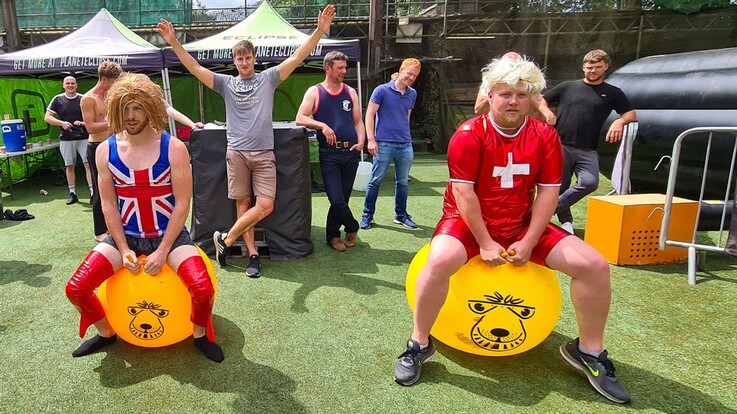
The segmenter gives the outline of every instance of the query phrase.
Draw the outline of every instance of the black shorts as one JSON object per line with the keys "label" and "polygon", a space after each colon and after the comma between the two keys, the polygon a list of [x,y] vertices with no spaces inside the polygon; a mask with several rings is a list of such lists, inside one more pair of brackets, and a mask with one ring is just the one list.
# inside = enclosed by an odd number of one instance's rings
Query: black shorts
{"label": "black shorts", "polygon": [[[149,238],[140,238],[126,235],[126,240],[130,249],[134,251],[137,256],[142,254],[149,255],[155,251],[160,245],[163,237]],[[185,245],[194,245],[189,233],[185,228],[180,234],[174,242],[170,250],[167,254],[178,247]],[[106,243],[117,249],[118,248],[113,239],[109,234],[101,243]]]}

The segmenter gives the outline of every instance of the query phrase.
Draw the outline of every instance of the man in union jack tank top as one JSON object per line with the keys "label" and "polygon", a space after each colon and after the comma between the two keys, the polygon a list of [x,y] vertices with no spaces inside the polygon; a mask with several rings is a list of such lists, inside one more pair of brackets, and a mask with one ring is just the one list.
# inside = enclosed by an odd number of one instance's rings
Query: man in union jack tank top
{"label": "man in union jack tank top", "polygon": [[[221,348],[215,343],[211,319],[214,297],[214,289],[204,261],[194,245],[184,224],[189,212],[192,193],[192,179],[187,149],[182,142],[163,131],[168,121],[161,89],[142,74],[125,74],[108,92],[107,119],[114,134],[99,146],[96,153],[96,160],[99,167],[99,190],[109,235],[92,250],[72,276],[66,287],[67,297],[81,314],[79,334],[82,338],[93,323],[99,332],[73,352],[74,357],[88,355],[115,342],[117,335],[110,325],[94,290],[123,266],[135,274],[142,270],[156,276],[166,263],[178,274],[191,296],[194,345],[208,358],[220,363],[224,358]],[[148,255],[145,263],[137,259],[137,255]]]}
{"label": "man in union jack tank top", "polygon": [[[470,119],[460,126],[450,140],[448,152],[449,181],[444,197],[442,217],[435,230],[426,263],[417,277],[413,332],[395,366],[394,380],[401,385],[412,385],[420,378],[421,366],[436,351],[429,334],[447,295],[450,276],[477,254],[489,267],[510,264],[521,266],[530,260],[571,276],[571,297],[577,318],[579,337],[561,346],[559,351],[568,363],[585,373],[594,389],[609,400],[619,403],[630,402],[630,395],[614,374],[614,366],[603,346],[603,336],[611,299],[609,265],[597,251],[577,237],[550,223],[557,204],[562,175],[562,148],[557,132],[544,122],[528,116],[534,100],[545,86],[543,74],[535,64],[522,57],[504,57],[492,61],[483,72],[483,87],[491,104],[489,113]],[[504,343],[512,333],[500,328],[482,333],[490,343]]]}

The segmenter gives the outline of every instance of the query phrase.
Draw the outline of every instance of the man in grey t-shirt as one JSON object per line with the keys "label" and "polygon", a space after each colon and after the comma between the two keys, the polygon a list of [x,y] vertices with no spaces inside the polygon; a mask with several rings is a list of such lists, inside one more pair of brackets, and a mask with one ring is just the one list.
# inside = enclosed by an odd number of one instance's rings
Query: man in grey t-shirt
{"label": "man in grey t-shirt", "polygon": [[[203,67],[185,50],[177,39],[172,24],[164,19],[158,24],[158,32],[171,47],[187,70],[205,85],[223,96],[226,108],[228,148],[226,157],[229,198],[234,199],[236,203],[238,219],[228,232],[215,232],[213,237],[216,249],[216,257],[219,264],[225,267],[228,249],[239,237],[243,237],[249,253],[249,258],[246,273],[248,277],[259,277],[261,265],[254,239],[253,227],[273,211],[276,188],[276,171],[273,151],[274,143],[272,116],[275,88],[295,70],[317,45],[318,41],[329,28],[335,16],[335,7],[329,4],[318,16],[316,29],[311,35],[292,55],[277,66],[257,73],[253,70],[256,59],[253,44],[247,40],[240,41],[233,46],[233,61],[238,71],[238,76],[229,76],[215,73]],[[253,196],[256,202],[252,207]]]}

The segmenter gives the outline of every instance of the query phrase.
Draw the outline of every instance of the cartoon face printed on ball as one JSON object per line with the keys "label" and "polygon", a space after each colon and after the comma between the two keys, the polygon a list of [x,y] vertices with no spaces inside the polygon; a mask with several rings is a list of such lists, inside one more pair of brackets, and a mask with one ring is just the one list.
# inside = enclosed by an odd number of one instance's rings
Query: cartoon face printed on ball
{"label": "cartoon face printed on ball", "polygon": [[481,316],[471,329],[470,336],[475,344],[482,348],[493,352],[498,351],[509,351],[522,345],[528,336],[525,327],[525,321],[534,317],[535,313],[535,307],[524,305],[524,299],[514,297],[510,295],[505,296],[495,291],[493,295],[484,295],[485,299],[481,300],[468,300],[468,307],[473,313]]}
{"label": "cartoon face printed on ball", "polygon": [[[562,305],[562,296],[556,275],[551,269],[529,262],[523,266],[506,265],[500,266],[488,266],[477,255],[463,265],[450,279],[447,297],[431,330],[431,334],[435,339],[461,351],[484,356],[501,357],[519,354],[530,350],[546,339],[556,326]],[[414,310],[416,281],[421,269],[425,266],[430,249],[428,244],[419,251],[410,264],[406,279],[407,297],[410,308]]]}
{"label": "cartoon face printed on ball", "polygon": [[154,340],[162,336],[165,331],[165,326],[162,320],[168,316],[171,311],[161,308],[161,305],[152,302],[142,301],[133,306],[127,306],[128,313],[132,318],[128,326],[131,333],[136,337],[142,340]]}
{"label": "cartoon face printed on ball", "polygon": [[[191,295],[175,271],[166,264],[157,275],[153,276],[141,271],[135,275],[123,267],[101,285],[98,291],[108,321],[120,339],[137,346],[148,347],[161,347],[174,344],[192,336],[193,326],[191,319]],[[217,293],[217,279],[209,259],[200,249],[199,253],[205,262],[214,287]]]}

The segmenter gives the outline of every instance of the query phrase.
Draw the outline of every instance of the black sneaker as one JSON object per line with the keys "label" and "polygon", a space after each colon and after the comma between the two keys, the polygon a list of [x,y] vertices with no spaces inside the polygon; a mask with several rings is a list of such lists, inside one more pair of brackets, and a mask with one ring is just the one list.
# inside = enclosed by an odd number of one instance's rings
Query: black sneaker
{"label": "black sneaker", "polygon": [[429,338],[428,346],[424,349],[420,349],[420,344],[412,339],[408,340],[406,350],[398,358],[394,371],[394,381],[401,385],[410,386],[419,380],[421,373],[421,367],[422,363],[430,359],[435,354],[435,348],[431,338]]}
{"label": "black sneaker", "polygon": [[68,199],[66,200],[66,204],[69,205],[76,203],[79,201],[77,196],[76,193],[72,192],[69,195]]}
{"label": "black sneaker", "polygon": [[585,373],[590,383],[596,391],[606,398],[614,402],[622,404],[629,402],[631,398],[629,393],[621,382],[614,376],[615,370],[612,361],[608,359],[608,354],[606,350],[601,353],[598,358],[581,352],[578,347],[579,345],[579,337],[574,340],[565,344],[560,347],[560,352],[566,361],[575,368]]}
{"label": "black sneaker", "polygon": [[224,240],[227,236],[227,232],[223,232],[215,231],[213,234],[213,239],[215,250],[216,261],[217,261],[220,267],[225,267],[227,264],[227,257],[229,254],[229,247],[226,245]]}
{"label": "black sneaker", "polygon": [[261,263],[259,255],[255,254],[249,256],[248,263],[246,269],[246,275],[251,278],[256,278],[260,277]]}

